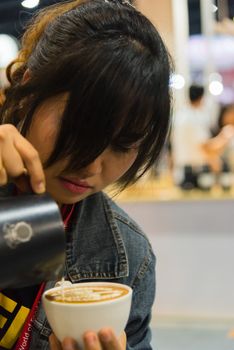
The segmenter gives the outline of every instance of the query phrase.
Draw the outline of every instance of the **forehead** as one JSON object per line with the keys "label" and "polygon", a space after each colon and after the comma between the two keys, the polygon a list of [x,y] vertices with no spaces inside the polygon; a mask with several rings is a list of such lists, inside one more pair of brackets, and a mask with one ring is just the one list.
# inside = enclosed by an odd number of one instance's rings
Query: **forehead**
{"label": "forehead", "polygon": [[66,105],[67,97],[64,93],[61,95],[55,96],[47,99],[40,103],[36,109],[33,115],[32,121],[27,134],[31,136],[29,137],[36,142],[46,142],[50,139],[54,139],[57,135],[61,119]]}
{"label": "forehead", "polygon": [[58,113],[58,112],[62,115],[66,106],[66,104],[68,100],[68,93],[61,93],[61,94],[50,97],[45,100],[39,104],[39,105],[36,109],[34,114],[41,115],[45,116],[51,113]]}

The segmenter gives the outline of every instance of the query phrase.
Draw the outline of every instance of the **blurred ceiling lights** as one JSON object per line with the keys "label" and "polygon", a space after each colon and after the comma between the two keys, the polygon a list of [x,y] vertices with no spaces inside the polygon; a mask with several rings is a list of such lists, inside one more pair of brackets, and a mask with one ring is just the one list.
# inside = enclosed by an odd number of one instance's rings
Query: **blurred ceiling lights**
{"label": "blurred ceiling lights", "polygon": [[41,0],[25,0],[21,2],[21,5],[26,8],[33,8],[38,6],[40,1]]}
{"label": "blurred ceiling lights", "polygon": [[222,94],[224,90],[223,79],[221,75],[219,73],[215,72],[209,75],[209,91],[212,95],[217,96],[221,95]]}
{"label": "blurred ceiling lights", "polygon": [[223,84],[221,82],[217,81],[213,81],[211,82],[210,82],[209,86],[209,90],[212,95],[217,96],[221,95],[224,89]]}
{"label": "blurred ceiling lights", "polygon": [[172,74],[170,78],[170,87],[176,90],[180,90],[184,88],[185,84],[185,81],[184,77],[180,74]]}

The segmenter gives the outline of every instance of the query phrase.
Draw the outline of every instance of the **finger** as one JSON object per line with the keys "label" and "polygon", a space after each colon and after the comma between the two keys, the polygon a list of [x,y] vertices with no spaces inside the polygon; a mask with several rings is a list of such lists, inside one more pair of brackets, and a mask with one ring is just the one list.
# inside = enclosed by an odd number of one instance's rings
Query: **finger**
{"label": "finger", "polygon": [[43,169],[41,161],[38,153],[34,148],[25,138],[21,137],[15,141],[15,146],[22,158],[29,175],[32,188],[36,193],[41,193],[45,192],[45,178]]}
{"label": "finger", "polygon": [[7,179],[8,181],[7,174],[7,173],[4,167],[3,166],[2,160],[0,157],[0,186],[3,185],[7,184]]}
{"label": "finger", "polygon": [[105,350],[122,350],[124,349],[121,345],[119,340],[118,339],[115,335],[112,329],[108,328],[103,328],[98,334],[100,341]]}
{"label": "finger", "polygon": [[122,347],[122,349],[126,349],[127,344],[127,340],[126,333],[123,331],[121,335],[119,340]]}
{"label": "finger", "polygon": [[1,167],[0,170],[0,186],[7,184],[8,180],[7,173],[4,167]]}
{"label": "finger", "polygon": [[83,338],[85,349],[86,350],[102,350],[102,347],[99,339],[96,333],[95,332],[91,332],[89,331],[84,334]]}
{"label": "finger", "polygon": [[80,350],[78,346],[76,341],[74,339],[70,338],[68,338],[68,337],[64,339],[62,343],[62,349],[65,350]]}
{"label": "finger", "polygon": [[20,155],[11,142],[6,141],[2,148],[2,164],[6,171],[9,176],[15,178],[21,175],[25,172],[25,169],[23,161]]}
{"label": "finger", "polygon": [[0,158],[0,186],[3,185],[5,185],[7,182],[7,174],[5,169],[3,165],[1,157]]}
{"label": "finger", "polygon": [[62,350],[62,348],[59,341],[58,340],[55,336],[54,334],[51,334],[49,338],[49,340],[50,350]]}

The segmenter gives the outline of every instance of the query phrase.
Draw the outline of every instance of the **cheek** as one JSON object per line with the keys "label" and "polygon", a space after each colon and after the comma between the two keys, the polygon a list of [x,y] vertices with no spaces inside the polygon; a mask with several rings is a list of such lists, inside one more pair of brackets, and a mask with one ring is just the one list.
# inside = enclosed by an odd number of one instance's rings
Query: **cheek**
{"label": "cheek", "polygon": [[129,170],[129,169],[133,164],[135,161],[137,157],[138,153],[137,151],[131,151],[131,152],[127,154],[123,154],[121,158],[122,158],[119,163],[119,164],[118,168],[122,175]]}
{"label": "cheek", "polygon": [[129,157],[128,164],[128,168],[130,168],[132,166],[136,159],[138,155],[138,151],[132,151],[132,153]]}

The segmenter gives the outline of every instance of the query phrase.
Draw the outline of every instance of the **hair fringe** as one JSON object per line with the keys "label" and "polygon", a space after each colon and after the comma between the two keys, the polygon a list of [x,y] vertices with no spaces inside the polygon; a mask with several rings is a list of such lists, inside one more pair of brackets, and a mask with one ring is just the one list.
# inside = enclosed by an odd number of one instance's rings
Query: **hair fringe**
{"label": "hair fringe", "polygon": [[[18,57],[9,64],[6,71],[7,78],[10,84],[13,85],[21,80],[27,68],[27,62],[30,56],[41,37],[47,25],[57,17],[60,15],[85,2],[87,0],[72,0],[72,1],[55,4],[45,8],[40,11],[34,16],[22,38],[22,46],[18,54]],[[1,104],[1,97],[0,99],[0,106]]]}

